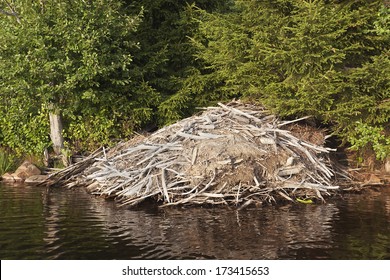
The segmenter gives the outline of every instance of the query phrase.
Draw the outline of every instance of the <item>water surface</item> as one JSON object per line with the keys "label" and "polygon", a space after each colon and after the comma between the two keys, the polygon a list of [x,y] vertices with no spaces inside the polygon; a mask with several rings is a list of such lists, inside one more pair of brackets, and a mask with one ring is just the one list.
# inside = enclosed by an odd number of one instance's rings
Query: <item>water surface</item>
{"label": "water surface", "polygon": [[25,186],[14,186],[0,185],[0,259],[206,259],[390,259],[390,188],[374,190],[364,194],[356,194],[329,200],[326,204],[316,205],[299,204],[278,206],[269,206],[253,209],[238,210],[222,208],[183,208],[159,209],[155,207],[144,207],[134,210],[118,208],[116,204],[88,194],[82,188],[70,190],[57,188],[50,189]]}

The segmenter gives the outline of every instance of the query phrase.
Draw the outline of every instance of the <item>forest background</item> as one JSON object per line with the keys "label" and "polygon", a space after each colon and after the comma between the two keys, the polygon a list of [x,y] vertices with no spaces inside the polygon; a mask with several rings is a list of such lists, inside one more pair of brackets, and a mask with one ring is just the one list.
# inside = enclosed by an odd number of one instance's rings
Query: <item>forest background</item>
{"label": "forest background", "polygon": [[390,1],[328,0],[187,0],[76,0],[72,1],[54,0],[0,0],[0,163],[6,155],[20,158],[27,155],[42,156],[44,149],[53,149],[50,133],[49,115],[59,116],[64,146],[60,149],[72,153],[84,153],[103,145],[108,146],[133,136],[135,132],[169,124],[192,114],[200,107],[239,98],[254,103],[262,104],[284,119],[311,115],[340,139],[343,145],[357,151],[362,156],[369,151],[379,160],[384,160],[390,156]]}

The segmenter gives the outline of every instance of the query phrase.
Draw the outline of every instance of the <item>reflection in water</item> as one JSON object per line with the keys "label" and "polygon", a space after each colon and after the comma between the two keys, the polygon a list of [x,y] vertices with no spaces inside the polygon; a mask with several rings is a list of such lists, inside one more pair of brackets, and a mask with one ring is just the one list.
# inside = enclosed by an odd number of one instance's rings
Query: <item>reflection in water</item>
{"label": "reflection in water", "polygon": [[352,195],[346,199],[331,202],[321,205],[298,205],[270,206],[240,211],[223,208],[184,208],[158,209],[154,207],[144,207],[137,210],[118,209],[115,204],[86,194],[83,189],[70,190],[37,188],[22,186],[16,187],[0,185],[0,259],[207,259],[371,259],[390,259],[390,253],[390,191],[373,192],[369,195]]}

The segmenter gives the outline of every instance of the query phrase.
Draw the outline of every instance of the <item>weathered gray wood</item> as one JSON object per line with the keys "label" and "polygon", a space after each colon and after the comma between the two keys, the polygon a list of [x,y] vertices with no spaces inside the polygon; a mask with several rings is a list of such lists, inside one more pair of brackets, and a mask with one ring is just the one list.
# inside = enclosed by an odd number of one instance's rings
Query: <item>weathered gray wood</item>
{"label": "weathered gray wood", "polygon": [[300,173],[303,167],[301,166],[288,166],[290,167],[286,167],[279,169],[278,174],[278,176],[282,176],[280,177],[287,176],[291,176]]}
{"label": "weathered gray wood", "polygon": [[50,127],[50,135],[53,145],[54,152],[58,155],[60,155],[61,154],[64,147],[64,141],[62,133],[63,129],[62,119],[60,114],[57,110],[57,112],[55,112],[54,111],[49,113]]}
{"label": "weathered gray wood", "polygon": [[78,165],[59,172],[52,177],[52,181],[73,187],[82,181],[93,193],[107,197],[114,197],[122,205],[134,205],[149,197],[153,197],[164,205],[195,204],[220,204],[247,205],[264,201],[275,202],[277,197],[291,201],[297,193],[305,193],[316,196],[321,199],[331,191],[338,188],[333,179],[334,171],[328,162],[329,149],[303,141],[280,127],[292,122],[280,122],[274,115],[265,115],[263,108],[256,111],[255,107],[242,105],[238,103],[231,106],[222,104],[218,107],[207,108],[202,115],[185,119],[158,131],[139,142],[130,145],[122,143],[111,152],[104,150]]}

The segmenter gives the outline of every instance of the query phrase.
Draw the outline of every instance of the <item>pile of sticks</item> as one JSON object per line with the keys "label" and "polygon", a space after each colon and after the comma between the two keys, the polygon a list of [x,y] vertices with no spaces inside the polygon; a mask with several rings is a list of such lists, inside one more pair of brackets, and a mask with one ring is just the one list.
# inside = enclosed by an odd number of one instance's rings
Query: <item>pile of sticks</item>
{"label": "pile of sticks", "polygon": [[235,101],[225,105],[220,103],[218,107],[203,108],[202,113],[161,129],[149,136],[127,143],[122,143],[108,151],[102,149],[94,153],[85,160],[57,173],[52,174],[46,184],[71,187],[83,185],[93,194],[115,199],[122,205],[135,205],[148,198],[156,200],[163,206],[176,205],[215,204],[235,205],[241,207],[264,202],[272,202],[280,199],[294,201],[298,199],[314,199],[324,200],[323,196],[339,188],[336,183],[336,179],[345,175],[341,170],[334,170],[329,159],[330,149],[300,139],[284,128],[303,119],[282,122],[263,108]]}

